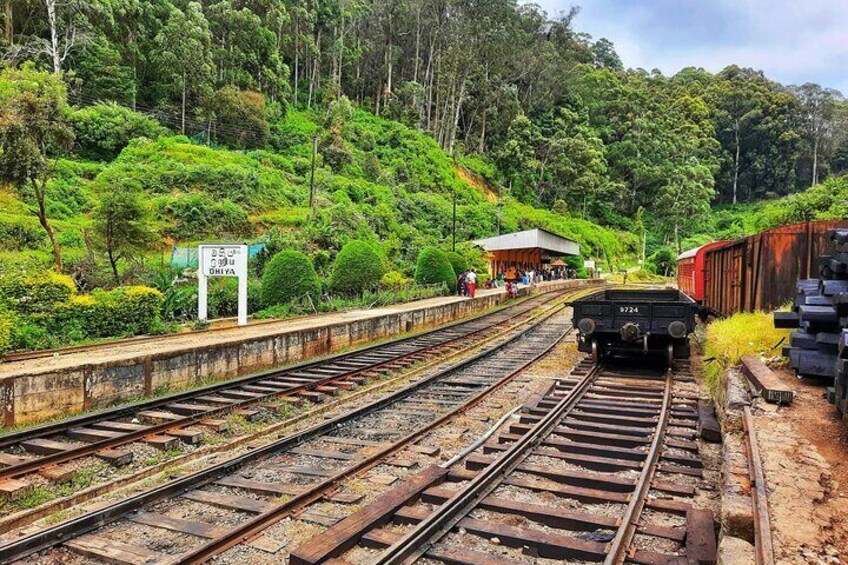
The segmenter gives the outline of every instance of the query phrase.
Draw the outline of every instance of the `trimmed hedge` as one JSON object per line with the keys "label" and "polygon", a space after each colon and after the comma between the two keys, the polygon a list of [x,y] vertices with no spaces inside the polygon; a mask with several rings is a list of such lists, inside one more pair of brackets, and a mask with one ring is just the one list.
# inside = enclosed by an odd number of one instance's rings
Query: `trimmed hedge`
{"label": "trimmed hedge", "polygon": [[137,335],[150,333],[158,326],[160,309],[162,304],[162,293],[155,289],[143,286],[117,287],[109,292],[97,288],[92,294],[75,296],[57,313],[57,317],[62,322],[78,325],[87,337],[108,337],[126,335]]}
{"label": "trimmed hedge", "polygon": [[345,244],[334,261],[329,281],[329,287],[332,291],[345,294],[354,294],[373,289],[379,286],[380,280],[384,273],[384,269],[382,259],[371,244],[358,240],[351,240]]}
{"label": "trimmed hedge", "polygon": [[468,264],[466,260],[463,256],[456,252],[451,251],[446,253],[447,257],[450,262],[456,276],[468,270]]}
{"label": "trimmed hedge", "polygon": [[427,247],[422,250],[418,257],[414,277],[415,281],[418,285],[445,283],[449,289],[452,289],[456,283],[456,275],[446,253],[438,248],[432,247]]}
{"label": "trimmed hedge", "polygon": [[265,266],[262,278],[261,296],[263,306],[268,307],[288,303],[309,293],[316,297],[320,294],[321,285],[311,262],[305,254],[294,250],[284,250],[274,255]]}
{"label": "trimmed hedge", "polygon": [[71,277],[50,270],[27,274],[19,273],[5,275],[0,281],[0,301],[5,303],[13,310],[21,314],[27,314],[43,312],[52,312],[59,306],[67,302],[76,294],[76,287]]}

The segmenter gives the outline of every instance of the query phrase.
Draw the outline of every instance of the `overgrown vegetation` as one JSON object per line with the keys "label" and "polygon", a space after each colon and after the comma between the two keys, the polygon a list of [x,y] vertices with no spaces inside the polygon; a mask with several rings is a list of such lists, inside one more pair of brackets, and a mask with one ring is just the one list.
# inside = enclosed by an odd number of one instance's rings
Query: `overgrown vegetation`
{"label": "overgrown vegetation", "polygon": [[722,376],[726,368],[738,364],[741,357],[745,355],[752,355],[770,358],[780,355],[780,345],[789,338],[789,330],[775,329],[772,314],[760,312],[754,313],[740,313],[724,319],[713,321],[707,328],[706,342],[704,353],[706,364],[706,381],[713,395],[719,394],[719,390],[723,385]]}

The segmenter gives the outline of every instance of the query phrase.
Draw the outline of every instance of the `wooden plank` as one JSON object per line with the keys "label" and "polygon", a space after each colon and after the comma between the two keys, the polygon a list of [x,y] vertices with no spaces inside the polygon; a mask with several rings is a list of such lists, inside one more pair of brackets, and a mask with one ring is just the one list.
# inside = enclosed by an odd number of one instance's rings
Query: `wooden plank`
{"label": "wooden plank", "polygon": [[360,543],[363,547],[375,549],[383,549],[389,547],[401,539],[402,535],[391,531],[380,528],[377,528],[368,532],[362,536]]}
{"label": "wooden plank", "polygon": [[24,463],[28,461],[28,459],[10,454],[6,453],[0,453],[0,465],[9,466],[16,466]]}
{"label": "wooden plank", "polygon": [[752,356],[744,356],[740,359],[743,372],[747,378],[756,389],[767,402],[781,404],[787,404],[791,403],[794,397],[793,391],[787,386],[763,363],[758,359]]}
{"label": "wooden plank", "polygon": [[126,435],[125,432],[103,430],[81,427],[73,428],[67,431],[65,434],[74,439],[87,442],[95,442],[112,439]]}
{"label": "wooden plank", "polygon": [[188,415],[192,415],[212,411],[220,407],[208,404],[201,404],[186,402],[184,403],[175,403],[167,405],[166,408],[172,412],[177,414]]}
{"label": "wooden plank", "polygon": [[[618,519],[583,512],[566,510],[547,506],[523,502],[514,501],[495,496],[489,496],[478,504],[478,508],[496,512],[523,516],[537,522],[561,529],[585,531],[593,531],[600,528],[609,529],[616,529],[618,525]],[[422,496],[423,501],[435,504],[442,504],[454,495],[455,491],[441,487],[434,487],[426,490]]]}
{"label": "wooden plank", "polygon": [[407,448],[411,451],[422,454],[428,456],[434,457],[440,455],[440,448],[436,447],[420,445],[414,445]]}
{"label": "wooden plank", "polygon": [[27,494],[34,486],[30,483],[21,479],[10,478],[0,481],[0,499],[13,500],[17,499]]}
{"label": "wooden plank", "polygon": [[184,493],[182,496],[187,499],[223,508],[240,511],[259,514],[269,510],[275,506],[271,503],[246,497],[221,493],[215,493],[199,490],[194,490]]}
{"label": "wooden plank", "polygon": [[517,565],[524,562],[510,559],[500,556],[446,545],[438,544],[427,551],[426,556],[432,559],[438,560],[453,565]]}
{"label": "wooden plank", "polygon": [[430,466],[406,480],[402,485],[379,497],[360,511],[346,518],[329,529],[296,548],[291,554],[289,560],[290,565],[316,565],[332,557],[337,557],[358,543],[363,534],[387,522],[395,511],[416,497],[426,489],[443,480],[448,470],[437,466]]}
{"label": "wooden plank", "polygon": [[145,437],[141,440],[145,443],[161,450],[168,450],[175,449],[178,445],[179,441],[177,438],[164,435],[150,435]]}
{"label": "wooden plank", "polygon": [[161,424],[183,419],[183,417],[169,412],[152,410],[150,411],[143,411],[137,414],[138,420],[151,424]]}
{"label": "wooden plank", "polygon": [[717,562],[717,544],[713,514],[710,510],[693,508],[687,512],[686,523],[686,556],[690,563],[707,564],[713,564]]}
{"label": "wooden plank", "polygon": [[229,428],[229,424],[226,420],[214,419],[201,420],[200,424],[209,428],[213,431],[218,433],[227,431]]}
{"label": "wooden plank", "polygon": [[150,564],[163,562],[167,560],[167,556],[140,546],[121,542],[92,534],[86,534],[68,541],[64,545],[78,554],[103,560],[113,564],[124,565]]}
{"label": "wooden plank", "polygon": [[463,529],[467,532],[489,539],[496,536],[504,546],[523,548],[527,546],[534,547],[539,557],[554,559],[583,559],[591,561],[602,561],[606,554],[606,544],[582,540],[564,535],[511,526],[470,518],[463,518],[456,527]]}
{"label": "wooden plank", "polygon": [[50,455],[55,453],[59,453],[75,449],[77,445],[47,439],[35,438],[37,439],[25,440],[19,444],[28,452],[41,455]]}
{"label": "wooden plank", "polygon": [[301,520],[314,523],[328,527],[332,526],[339,522],[341,518],[334,517],[317,511],[309,510],[297,516],[298,519]]}
{"label": "wooden plank", "polygon": [[218,485],[242,489],[264,494],[283,495],[297,495],[303,492],[303,488],[248,479],[236,476],[225,477],[215,482]]}
{"label": "wooden plank", "polygon": [[199,430],[179,429],[177,430],[170,430],[166,432],[168,436],[172,436],[175,437],[184,443],[191,445],[195,445],[203,442],[205,437],[203,432]]}
{"label": "wooden plank", "polygon": [[354,459],[356,454],[347,453],[339,451],[311,448],[303,446],[299,446],[291,450],[290,453],[315,457],[333,459],[347,461]]}
{"label": "wooden plank", "polygon": [[77,471],[60,465],[49,465],[39,469],[38,472],[41,476],[53,482],[67,482],[73,479]]}
{"label": "wooden plank", "polygon": [[323,498],[331,502],[339,504],[355,504],[359,502],[365,495],[354,493],[341,492],[337,492],[324,496]]}
{"label": "wooden plank", "polygon": [[142,511],[128,515],[128,519],[134,522],[145,525],[191,535],[208,539],[219,537],[227,533],[228,529],[207,523],[188,520],[179,518],[175,518],[156,512]]}
{"label": "wooden plank", "polygon": [[133,458],[133,452],[114,449],[104,449],[95,453],[96,457],[105,461],[111,465],[118,467],[126,465],[132,462]]}

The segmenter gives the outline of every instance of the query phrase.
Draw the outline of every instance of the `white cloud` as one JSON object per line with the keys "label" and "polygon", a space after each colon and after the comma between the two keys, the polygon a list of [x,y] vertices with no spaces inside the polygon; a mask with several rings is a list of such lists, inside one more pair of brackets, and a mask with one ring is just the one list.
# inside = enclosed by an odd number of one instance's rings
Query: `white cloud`
{"label": "white cloud", "polygon": [[[575,23],[576,30],[588,32],[594,37],[606,37],[613,42],[626,67],[658,68],[668,75],[688,66],[702,67],[714,72],[730,64],[761,69],[771,78],[786,83],[818,82],[826,86],[840,89],[848,96],[848,15],[848,0],[715,0],[711,3],[691,0],[585,0]],[[571,4],[570,0],[542,0],[541,4],[550,14],[565,10]]]}

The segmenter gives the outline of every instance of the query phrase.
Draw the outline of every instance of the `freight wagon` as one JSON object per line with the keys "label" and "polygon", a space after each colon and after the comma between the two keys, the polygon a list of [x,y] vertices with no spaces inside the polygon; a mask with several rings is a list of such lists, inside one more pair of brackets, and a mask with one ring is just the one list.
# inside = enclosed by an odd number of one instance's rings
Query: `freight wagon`
{"label": "freight wagon", "polygon": [[606,289],[573,301],[573,323],[578,329],[578,351],[590,353],[595,361],[607,356],[658,353],[664,354],[669,367],[674,359],[688,358],[690,353],[688,337],[695,327],[695,301],[685,294],[675,289],[628,290]]}
{"label": "freight wagon", "polygon": [[792,224],[770,229],[748,237],[735,240],[715,242],[682,254],[678,258],[678,286],[700,304],[702,314],[709,312],[721,315],[729,315],[737,312],[766,311],[774,310],[795,297],[797,280],[817,276],[818,257],[827,251],[827,231],[837,228],[848,228],[848,220],[830,220]]}

